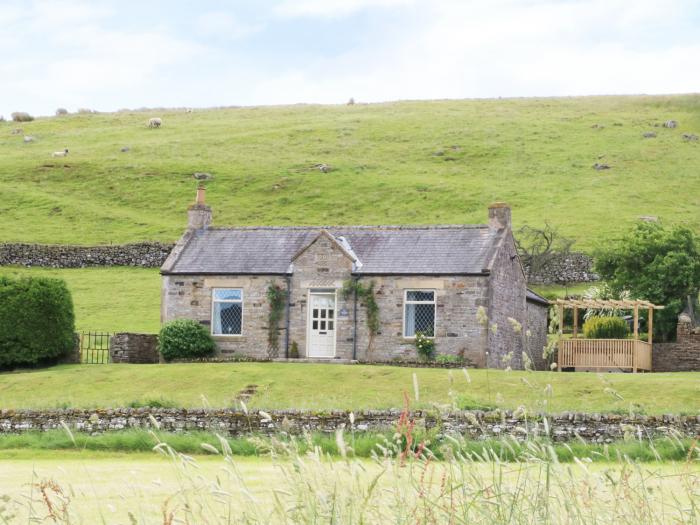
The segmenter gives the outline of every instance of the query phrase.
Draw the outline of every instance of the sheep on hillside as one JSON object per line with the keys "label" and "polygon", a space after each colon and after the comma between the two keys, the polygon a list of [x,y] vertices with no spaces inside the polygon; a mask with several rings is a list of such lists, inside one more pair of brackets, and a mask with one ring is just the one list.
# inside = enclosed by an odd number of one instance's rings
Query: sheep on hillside
{"label": "sheep on hillside", "polygon": [[148,123],[148,127],[151,128],[158,128],[161,126],[162,122],[161,118],[151,118]]}
{"label": "sheep on hillside", "polygon": [[35,140],[33,136],[24,136],[23,139],[24,143],[30,143],[35,141],[33,140]]}
{"label": "sheep on hillside", "polygon": [[52,153],[52,157],[56,158],[57,157],[65,157],[68,155],[69,151],[66,147],[63,151],[57,151]]}

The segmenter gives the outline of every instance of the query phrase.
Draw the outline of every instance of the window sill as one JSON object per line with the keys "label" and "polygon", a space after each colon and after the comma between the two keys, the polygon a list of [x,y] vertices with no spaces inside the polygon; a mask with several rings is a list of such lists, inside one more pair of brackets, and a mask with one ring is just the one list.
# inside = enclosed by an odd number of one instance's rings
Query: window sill
{"label": "window sill", "polygon": [[245,341],[246,337],[242,335],[225,335],[220,334],[216,335],[212,335],[212,338],[216,341]]}

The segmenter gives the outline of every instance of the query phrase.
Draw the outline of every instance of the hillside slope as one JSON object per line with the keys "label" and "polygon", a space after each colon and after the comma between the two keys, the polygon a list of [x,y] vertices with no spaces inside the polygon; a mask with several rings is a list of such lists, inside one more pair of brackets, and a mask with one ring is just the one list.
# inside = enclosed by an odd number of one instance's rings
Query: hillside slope
{"label": "hillside slope", "polygon": [[[700,134],[700,95],[659,97],[608,97],[410,102],[346,106],[298,106],[177,111],[128,112],[44,118],[28,123],[0,122],[0,178],[2,185],[0,241],[94,244],[147,240],[175,240],[185,226],[185,209],[194,196],[193,171],[214,173],[208,194],[218,225],[430,223],[484,223],[487,203],[502,199],[512,204],[515,225],[551,223],[578,240],[578,248],[587,249],[643,215],[656,215],[667,221],[700,227],[700,142],[683,140],[682,133]],[[163,128],[152,131],[145,126],[150,115],[163,117]],[[36,141],[27,144],[10,130],[20,127]],[[51,159],[51,152],[67,147],[71,151],[66,159]],[[680,122],[675,130],[657,126],[670,118]],[[332,166],[332,171],[324,174],[312,166],[320,162]],[[609,164],[612,169],[597,171],[591,167],[596,162]],[[657,132],[657,138],[642,138],[645,131]]]}

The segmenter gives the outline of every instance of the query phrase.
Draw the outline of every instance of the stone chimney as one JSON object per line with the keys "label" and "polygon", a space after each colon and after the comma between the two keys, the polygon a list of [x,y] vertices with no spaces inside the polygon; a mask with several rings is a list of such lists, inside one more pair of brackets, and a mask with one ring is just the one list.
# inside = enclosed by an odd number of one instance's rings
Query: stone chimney
{"label": "stone chimney", "polygon": [[205,194],[206,190],[204,186],[200,185],[197,190],[195,203],[189,206],[188,211],[188,229],[205,229],[211,224],[212,218],[212,212],[211,207],[205,204]]}
{"label": "stone chimney", "polygon": [[508,204],[504,202],[495,202],[489,206],[488,210],[489,222],[489,227],[496,230],[507,229],[511,229],[511,210]]}

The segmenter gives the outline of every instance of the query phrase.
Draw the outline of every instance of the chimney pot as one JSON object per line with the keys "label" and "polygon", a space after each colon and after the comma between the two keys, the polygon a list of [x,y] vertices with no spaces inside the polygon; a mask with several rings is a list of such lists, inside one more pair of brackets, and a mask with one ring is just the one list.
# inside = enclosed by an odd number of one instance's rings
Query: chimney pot
{"label": "chimney pot", "polygon": [[205,187],[200,185],[197,189],[195,202],[188,209],[188,229],[205,229],[212,223],[212,212],[211,207],[205,204]]}
{"label": "chimney pot", "polygon": [[489,206],[488,210],[489,222],[490,227],[496,230],[507,229],[511,229],[511,210],[508,204],[504,202],[495,202]]}

